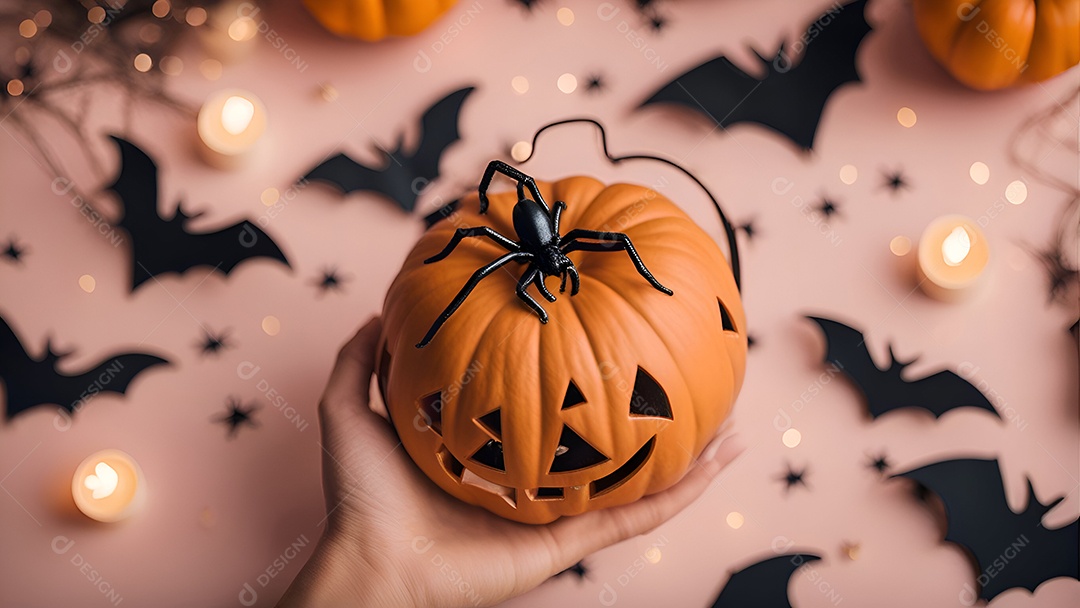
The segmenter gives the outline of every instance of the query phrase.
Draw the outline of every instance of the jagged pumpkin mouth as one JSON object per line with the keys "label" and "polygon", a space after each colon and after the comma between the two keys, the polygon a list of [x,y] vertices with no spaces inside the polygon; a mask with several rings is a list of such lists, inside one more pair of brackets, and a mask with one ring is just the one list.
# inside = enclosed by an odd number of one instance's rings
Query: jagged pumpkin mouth
{"label": "jagged pumpkin mouth", "polygon": [[[443,444],[437,452],[437,458],[447,474],[461,484],[483,490],[501,498],[516,509],[522,494],[529,502],[562,501],[569,492],[582,491],[583,485],[563,487],[540,487],[522,490],[490,481],[481,477],[468,469]],[[633,477],[650,459],[655,447],[656,436],[654,435],[620,466],[610,473],[588,483],[589,498],[594,499],[612,492]]]}

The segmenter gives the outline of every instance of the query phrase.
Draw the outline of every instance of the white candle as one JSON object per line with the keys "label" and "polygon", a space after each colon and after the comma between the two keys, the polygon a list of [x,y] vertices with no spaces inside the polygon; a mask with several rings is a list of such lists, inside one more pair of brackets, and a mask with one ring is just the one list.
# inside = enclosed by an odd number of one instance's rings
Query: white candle
{"label": "white candle", "polygon": [[212,95],[201,108],[197,121],[198,136],[200,140],[200,148],[206,161],[219,168],[228,169],[239,167],[247,161],[253,154],[266,129],[267,121],[265,108],[256,96],[250,92],[239,90],[225,90]]}
{"label": "white candle", "polygon": [[972,220],[957,214],[936,219],[926,228],[919,242],[917,259],[918,277],[923,291],[935,298],[948,301],[956,300],[974,291],[980,283],[988,262],[990,253],[989,246],[984,234]]}
{"label": "white candle", "polygon": [[140,468],[131,456],[121,451],[113,449],[106,449],[88,456],[77,468],[72,481],[72,493],[74,501],[79,510],[92,519],[103,522],[115,522],[127,518],[139,509],[145,497],[145,485]]}

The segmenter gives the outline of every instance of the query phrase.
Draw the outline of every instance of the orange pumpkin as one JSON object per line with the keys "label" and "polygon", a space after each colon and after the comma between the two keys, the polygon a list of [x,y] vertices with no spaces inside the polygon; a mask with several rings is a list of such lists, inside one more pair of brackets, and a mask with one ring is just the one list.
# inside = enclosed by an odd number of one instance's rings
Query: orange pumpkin
{"label": "orange pumpkin", "polygon": [[989,90],[1042,81],[1058,74],[1080,62],[1080,0],[913,0],[915,20],[922,39],[936,60],[959,81],[974,89]]}
{"label": "orange pumpkin", "polygon": [[[516,296],[515,287],[524,267],[512,264],[486,277],[423,350],[415,346],[475,271],[507,252],[486,239],[467,239],[445,259],[425,265],[424,260],[441,251],[459,227],[489,226],[517,241],[512,215],[518,197],[514,191],[491,195],[487,214],[480,215],[477,195],[465,199],[457,212],[433,226],[417,243],[388,292],[383,311],[384,327],[378,371],[379,385],[390,416],[408,453],[427,475],[450,494],[512,520],[534,523],[626,503],[667,488],[681,479],[729,413],[743,380],[746,360],[745,317],[734,278],[718,245],[672,202],[645,187],[623,184],[607,186],[590,177],[573,177],[553,183],[537,182],[545,200],[566,202],[560,233],[577,228],[625,232],[652,274],[675,294],[669,297],[644,280],[624,251],[577,251],[569,254],[580,275],[580,293],[571,297],[569,286],[553,303],[540,299],[550,318],[546,325]],[[558,290],[559,277],[549,277],[549,289]]]}
{"label": "orange pumpkin", "polygon": [[307,8],[325,28],[338,35],[358,38],[368,41],[377,41],[389,36],[408,36],[416,34],[426,28],[458,1],[456,0],[304,0]]}

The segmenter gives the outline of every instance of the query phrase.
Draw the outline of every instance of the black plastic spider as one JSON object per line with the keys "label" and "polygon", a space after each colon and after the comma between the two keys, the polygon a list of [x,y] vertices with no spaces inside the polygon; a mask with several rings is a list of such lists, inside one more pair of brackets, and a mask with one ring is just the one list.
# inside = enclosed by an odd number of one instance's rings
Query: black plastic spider
{"label": "black plastic spider", "polygon": [[[565,291],[568,276],[571,283],[571,296],[576,295],[581,287],[578,272],[567,254],[574,251],[626,251],[640,274],[656,289],[668,295],[673,295],[672,291],[658,282],[646,267],[626,234],[582,229],[575,229],[560,237],[559,226],[561,213],[567,208],[565,202],[556,200],[554,210],[550,209],[538,189],[533,178],[501,161],[494,160],[489,163],[478,188],[481,214],[485,214],[488,207],[487,190],[494,175],[500,173],[517,181],[518,201],[513,210],[513,224],[520,241],[516,242],[487,226],[459,228],[446,246],[440,253],[425,260],[425,264],[437,262],[447,257],[465,237],[486,237],[508,250],[506,254],[477,270],[439,317],[416,347],[423,348],[430,342],[441,327],[460,306],[482,279],[510,262],[529,263],[517,284],[516,294],[538,315],[541,323],[547,323],[548,316],[545,310],[525,289],[533,283],[549,303],[557,299],[545,286],[544,279],[549,276],[561,277],[560,294]],[[533,198],[528,198],[525,193],[526,188]],[[584,242],[578,239],[585,239],[598,242]]]}

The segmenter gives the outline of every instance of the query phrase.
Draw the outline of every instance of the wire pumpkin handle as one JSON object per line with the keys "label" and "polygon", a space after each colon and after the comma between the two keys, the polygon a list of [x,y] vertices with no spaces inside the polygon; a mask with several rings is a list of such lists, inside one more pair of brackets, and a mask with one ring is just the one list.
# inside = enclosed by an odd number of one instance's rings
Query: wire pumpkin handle
{"label": "wire pumpkin handle", "polygon": [[537,141],[542,133],[547,130],[562,125],[577,123],[586,123],[594,125],[598,129],[601,139],[601,147],[606,158],[616,165],[627,160],[651,160],[660,162],[676,169],[688,177],[702,189],[712,203],[718,214],[723,226],[729,247],[732,272],[737,287],[741,294],[741,270],[737,242],[734,228],[729,221],[718,200],[704,184],[701,180],[688,170],[672,160],[657,156],[644,154],[636,154],[617,156],[611,154],[608,147],[605,127],[597,120],[590,118],[572,118],[553,122],[543,126],[533,134],[531,146],[528,156],[519,162],[523,164],[529,161],[535,154]]}

